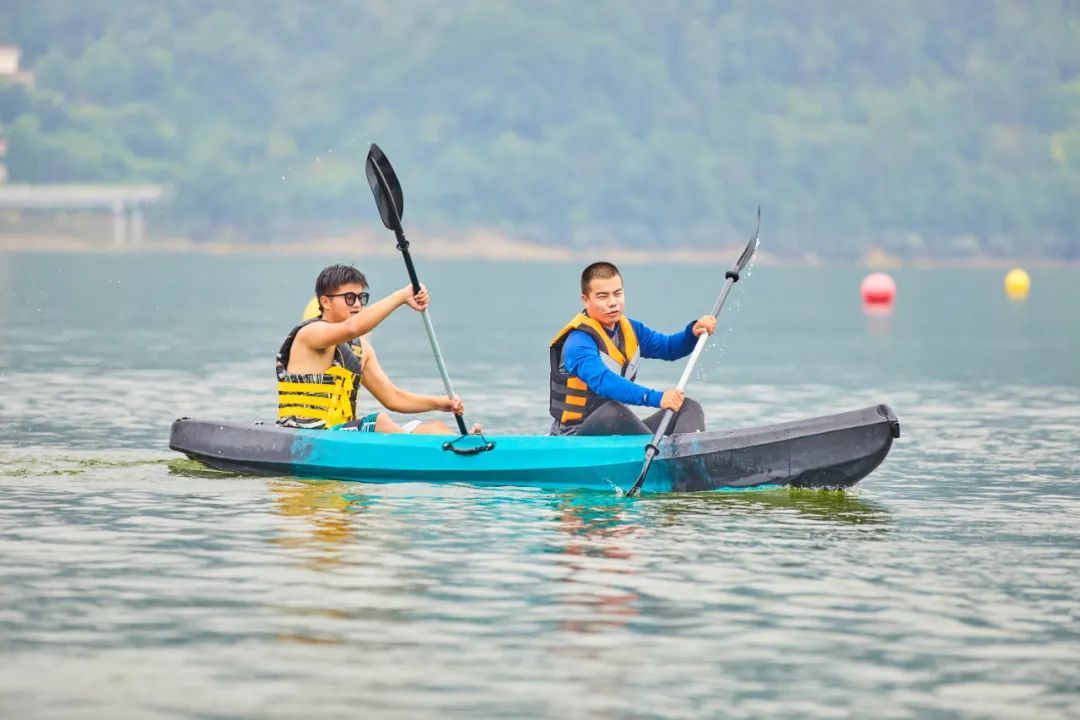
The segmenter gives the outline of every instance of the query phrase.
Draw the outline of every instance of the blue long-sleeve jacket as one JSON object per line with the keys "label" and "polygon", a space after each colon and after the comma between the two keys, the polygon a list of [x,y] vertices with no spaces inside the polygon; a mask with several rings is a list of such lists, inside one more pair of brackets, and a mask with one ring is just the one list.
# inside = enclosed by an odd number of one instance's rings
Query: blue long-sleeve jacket
{"label": "blue long-sleeve jacket", "polygon": [[[627,380],[609,369],[604,363],[594,340],[585,332],[574,330],[568,336],[563,347],[562,366],[566,372],[581,379],[592,392],[601,397],[632,405],[649,406],[659,408],[663,392]],[[683,331],[669,335],[656,332],[638,321],[629,319],[637,336],[642,357],[667,360],[675,360],[691,354],[697,339],[692,330],[695,321],[690,322]]]}

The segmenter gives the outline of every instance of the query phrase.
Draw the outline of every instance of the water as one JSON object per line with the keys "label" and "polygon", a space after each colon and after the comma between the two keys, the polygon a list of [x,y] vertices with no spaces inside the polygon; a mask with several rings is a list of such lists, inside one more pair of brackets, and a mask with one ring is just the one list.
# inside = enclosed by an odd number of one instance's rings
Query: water
{"label": "water", "polygon": [[[272,354],[309,297],[311,281],[326,259],[139,256],[66,257],[7,254],[0,264],[0,717],[500,716],[519,717],[1075,717],[1080,715],[1080,545],[1077,447],[1080,442],[1080,272],[1036,271],[1029,301],[1008,303],[997,271],[898,271],[900,301],[891,317],[865,317],[855,299],[859,270],[756,268],[735,290],[691,387],[715,428],[750,425],[888,402],[901,418],[903,434],[883,466],[848,494],[783,491],[625,500],[611,496],[416,484],[384,486],[239,477],[211,472],[166,450],[168,425],[175,416],[258,419],[273,413]],[[576,266],[427,262],[419,268],[434,297],[433,319],[469,418],[501,432],[531,432],[546,427],[546,343],[576,308]],[[631,314],[658,328],[675,329],[709,307],[720,285],[721,268],[624,267]],[[435,393],[440,387],[418,317],[403,309],[376,332],[375,345],[391,376],[404,388]],[[363,263],[378,295],[405,283],[398,262]],[[682,365],[651,363],[641,379],[660,388],[674,384]]]}

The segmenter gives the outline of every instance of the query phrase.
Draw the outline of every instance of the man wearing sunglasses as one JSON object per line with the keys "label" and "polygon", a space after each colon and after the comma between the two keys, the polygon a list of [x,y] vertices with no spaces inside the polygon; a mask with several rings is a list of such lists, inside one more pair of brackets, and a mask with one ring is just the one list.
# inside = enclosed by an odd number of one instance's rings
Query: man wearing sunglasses
{"label": "man wearing sunglasses", "polygon": [[335,428],[370,432],[432,434],[454,434],[442,421],[412,421],[401,426],[383,412],[374,411],[358,418],[356,408],[358,388],[362,385],[388,410],[403,413],[441,411],[462,414],[465,408],[459,397],[419,395],[396,387],[383,370],[367,335],[397,308],[405,303],[419,312],[428,306],[429,298],[425,288],[414,295],[411,284],[370,305],[366,277],[352,265],[334,265],[324,269],[318,277],[315,288],[321,316],[302,322],[289,333],[277,355],[278,400],[279,408],[277,424],[287,427],[313,429]]}

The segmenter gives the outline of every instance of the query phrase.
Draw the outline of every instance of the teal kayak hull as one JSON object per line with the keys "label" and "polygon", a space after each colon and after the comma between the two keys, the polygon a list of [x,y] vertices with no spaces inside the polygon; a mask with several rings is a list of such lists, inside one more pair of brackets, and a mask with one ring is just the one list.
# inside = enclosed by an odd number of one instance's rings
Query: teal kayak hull
{"label": "teal kayak hull", "polygon": [[[459,454],[446,446],[455,437],[284,429],[271,425],[181,419],[173,423],[169,447],[215,468],[238,472],[379,483],[402,482],[457,483],[485,486],[522,486],[556,490],[579,489],[622,491],[632,485],[641,468],[647,436],[563,437],[543,436],[488,436],[494,447],[474,454]],[[854,485],[882,463],[899,431],[899,423],[888,406],[880,405],[850,412],[742,430],[704,432],[669,436],[662,443],[642,490],[653,493],[692,492],[776,486],[842,488]],[[482,445],[479,438],[471,436],[455,440],[454,449],[467,450]]]}

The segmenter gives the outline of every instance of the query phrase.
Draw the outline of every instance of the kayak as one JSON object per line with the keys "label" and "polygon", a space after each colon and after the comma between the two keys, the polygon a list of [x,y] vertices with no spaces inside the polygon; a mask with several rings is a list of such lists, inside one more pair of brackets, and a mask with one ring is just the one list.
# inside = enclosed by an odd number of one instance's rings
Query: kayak
{"label": "kayak", "polygon": [[[169,447],[216,469],[248,474],[277,475],[379,483],[407,482],[456,483],[483,486],[517,486],[550,489],[624,490],[632,486],[641,469],[645,446],[652,440],[648,435],[570,437],[517,435],[455,438],[449,436],[363,433],[352,431],[286,429],[273,425],[209,421],[181,418],[172,423]],[[642,490],[655,493],[694,492],[785,486],[804,488],[837,489],[850,487],[873,471],[885,458],[899,432],[899,422],[887,404],[854,411],[746,429],[675,434],[663,439]]]}

